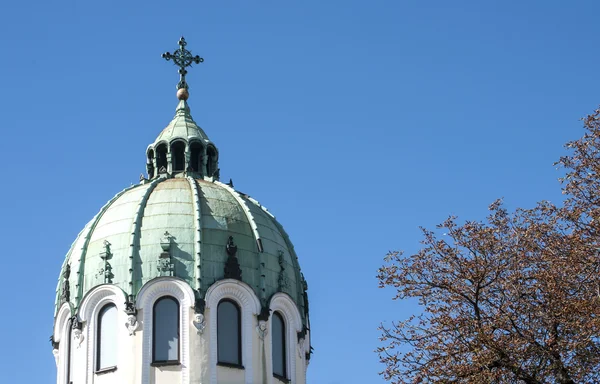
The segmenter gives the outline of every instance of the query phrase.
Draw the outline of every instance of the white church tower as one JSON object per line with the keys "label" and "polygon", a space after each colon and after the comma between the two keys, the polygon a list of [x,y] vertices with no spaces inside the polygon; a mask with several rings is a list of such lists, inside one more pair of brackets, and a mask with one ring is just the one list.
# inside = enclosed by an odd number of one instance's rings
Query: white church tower
{"label": "white church tower", "polygon": [[175,53],[164,53],[163,57],[179,66],[178,103],[174,118],[147,149],[147,177],[140,177],[140,183],[122,190],[106,203],[78,235],[67,254],[58,280],[52,344],[57,366],[57,384],[250,384],[306,383],[306,370],[311,355],[307,289],[292,243],[283,228],[269,211],[255,199],[219,181],[219,150],[192,118],[188,104],[187,66],[204,60],[189,53],[183,36]]}

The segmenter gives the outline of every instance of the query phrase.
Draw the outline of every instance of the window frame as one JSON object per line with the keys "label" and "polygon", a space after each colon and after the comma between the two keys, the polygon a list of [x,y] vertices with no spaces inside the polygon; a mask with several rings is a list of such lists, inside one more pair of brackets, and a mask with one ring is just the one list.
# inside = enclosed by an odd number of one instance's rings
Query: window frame
{"label": "window frame", "polygon": [[[271,354],[272,372],[273,376],[281,381],[285,382],[289,382],[288,375],[289,377],[288,360],[288,352],[287,329],[288,325],[286,322],[285,316],[279,311],[274,311],[271,317]],[[274,364],[275,357],[273,353],[273,348],[274,342],[273,337],[275,333],[273,329],[273,319],[277,316],[281,322],[282,326],[281,331],[282,354],[281,358],[283,361],[283,375],[275,372]]]}
{"label": "window frame", "polygon": [[[118,309],[115,303],[109,302],[102,306],[98,312],[96,319],[96,329],[95,364],[95,373],[98,374],[106,373],[115,371],[117,368],[117,364],[111,366],[101,367],[100,365],[101,361],[102,331],[103,315],[111,308],[115,309],[117,318],[114,320],[118,323]],[[116,348],[115,352],[118,358],[118,348],[117,344],[118,337],[117,337],[115,341]],[[114,335],[118,336],[118,328],[116,328],[117,334]],[[69,356],[69,364],[70,362],[71,356]],[[71,330],[69,333],[72,334]]]}
{"label": "window frame", "polygon": [[[217,365],[224,366],[232,368],[237,368],[244,369],[243,362],[243,354],[242,350],[243,346],[242,333],[242,309],[240,305],[234,300],[229,298],[223,298],[217,305],[216,317],[217,331]],[[225,302],[228,302],[233,304],[237,311],[237,322],[238,344],[237,348],[238,352],[238,364],[227,362],[220,361],[219,348],[219,309],[220,305]]]}
{"label": "window frame", "polygon": [[[152,309],[152,353],[151,366],[157,366],[180,365],[181,363],[181,307],[180,303],[178,299],[169,295],[158,297],[158,299],[154,302]],[[156,305],[163,300],[170,300],[174,301],[177,307],[177,342],[177,360],[156,360],[156,314]]]}

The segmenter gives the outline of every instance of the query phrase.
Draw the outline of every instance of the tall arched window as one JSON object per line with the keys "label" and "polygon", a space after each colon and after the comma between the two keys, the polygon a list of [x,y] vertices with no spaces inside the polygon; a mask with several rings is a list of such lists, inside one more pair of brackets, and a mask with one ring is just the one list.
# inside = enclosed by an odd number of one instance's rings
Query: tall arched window
{"label": "tall arched window", "polygon": [[177,142],[172,143],[171,147],[172,169],[174,172],[183,171],[185,170],[185,148],[186,146],[184,142],[180,141],[175,141]]}
{"label": "tall arched window", "polygon": [[113,304],[108,304],[101,309],[98,316],[97,331],[97,337],[96,344],[97,348],[96,355],[96,370],[98,371],[115,368],[117,364],[117,343],[118,339],[117,334],[117,307]]}
{"label": "tall arched window", "polygon": [[279,312],[274,312],[272,318],[272,353],[273,375],[287,380],[286,342],[286,336],[285,323],[282,316]]}
{"label": "tall arched window", "polygon": [[241,312],[239,306],[233,301],[225,299],[218,304],[217,311],[217,345],[218,363],[229,365],[242,366],[241,341]]}
{"label": "tall arched window", "polygon": [[156,163],[157,171],[160,173],[163,168],[166,173],[167,165],[167,148],[166,144],[162,143],[156,149]]}
{"label": "tall arched window", "polygon": [[208,146],[207,149],[207,176],[212,177],[214,174],[216,170],[216,165],[217,155],[215,150],[213,146]]}
{"label": "tall arched window", "polygon": [[203,161],[202,160],[203,146],[198,142],[192,142],[190,145],[190,166],[193,171],[198,172],[202,172]]}
{"label": "tall arched window", "polygon": [[179,364],[179,328],[180,318],[178,301],[174,297],[166,296],[156,301],[153,310],[153,363],[164,364]]}
{"label": "tall arched window", "polygon": [[151,180],[154,176],[154,151],[151,149],[150,149],[147,154],[147,168],[148,176]]}

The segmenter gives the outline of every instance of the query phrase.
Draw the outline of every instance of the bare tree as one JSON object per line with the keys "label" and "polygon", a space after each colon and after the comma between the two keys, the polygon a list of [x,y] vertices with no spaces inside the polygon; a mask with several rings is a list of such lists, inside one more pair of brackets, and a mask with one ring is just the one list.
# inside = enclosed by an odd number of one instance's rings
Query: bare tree
{"label": "bare tree", "polygon": [[570,152],[556,163],[566,169],[566,176],[561,179],[566,199],[561,207],[542,201],[536,207],[508,212],[499,201],[494,202],[485,221],[459,223],[456,217],[450,217],[434,231],[423,229],[423,247],[414,255],[406,256],[399,252],[390,252],[378,274],[380,287],[392,287],[396,289],[395,299],[417,298],[423,311],[407,320],[380,326],[382,345],[377,351],[385,368],[381,375],[393,383],[600,383],[600,121],[600,110],[584,119],[585,136],[566,145]]}

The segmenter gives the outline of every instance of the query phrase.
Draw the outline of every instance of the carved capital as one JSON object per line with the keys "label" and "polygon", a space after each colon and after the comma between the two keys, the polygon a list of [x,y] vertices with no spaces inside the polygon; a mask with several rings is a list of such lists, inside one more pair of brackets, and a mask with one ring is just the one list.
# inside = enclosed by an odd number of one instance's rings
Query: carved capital
{"label": "carved capital", "polygon": [[268,326],[266,321],[262,320],[260,320],[257,327],[256,326],[256,330],[261,340],[265,340],[264,339],[268,333]]}
{"label": "carved capital", "polygon": [[132,314],[128,315],[127,321],[125,324],[129,332],[129,336],[135,335],[135,331],[137,330],[139,323],[136,316]]}
{"label": "carved capital", "polygon": [[192,322],[193,326],[196,328],[198,335],[204,334],[203,333],[206,326],[205,316],[201,313],[196,313]]}
{"label": "carved capital", "polygon": [[58,367],[59,354],[59,350],[58,349],[54,349],[53,348],[52,353],[55,359],[56,366]]}
{"label": "carved capital", "polygon": [[80,348],[81,345],[84,339],[83,333],[81,329],[74,328],[72,332],[73,334],[73,339],[75,343],[76,347],[76,348]]}

